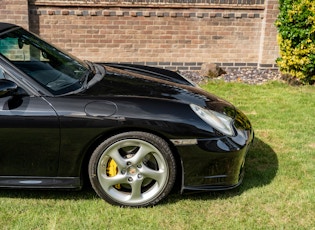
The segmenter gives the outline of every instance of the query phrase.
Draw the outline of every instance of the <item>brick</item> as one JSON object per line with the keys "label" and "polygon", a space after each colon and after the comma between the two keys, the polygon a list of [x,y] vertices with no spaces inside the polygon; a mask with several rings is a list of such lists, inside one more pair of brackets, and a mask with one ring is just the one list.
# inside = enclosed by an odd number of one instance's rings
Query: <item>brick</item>
{"label": "brick", "polygon": [[[230,68],[251,67],[259,67],[263,65],[274,68],[274,61],[277,56],[276,30],[273,24],[277,12],[276,8],[267,5],[266,10],[275,11],[263,18],[264,10],[252,10],[244,9],[236,11],[232,9],[210,9],[180,8],[173,9],[169,8],[113,8],[109,7],[103,10],[92,6],[87,8],[61,7],[46,7],[27,5],[27,1],[23,0],[28,15],[20,8],[14,7],[10,10],[0,8],[0,18],[9,21],[15,20],[20,23],[23,17],[31,28],[38,28],[38,33],[52,42],[68,50],[76,56],[93,61],[125,61],[143,63],[153,63],[165,67],[169,66],[175,69],[182,67],[191,70],[198,69],[203,62],[214,62],[223,64]],[[261,49],[260,45],[262,26],[262,22],[266,22],[265,38]],[[72,41],[66,40],[71,37]],[[42,14],[37,15],[37,11]],[[9,12],[11,16],[7,18]],[[93,49],[94,54],[90,53]],[[9,0],[5,0],[8,4]]]}
{"label": "brick", "polygon": [[203,18],[204,16],[204,14],[202,13],[198,13],[195,15],[199,18]]}
{"label": "brick", "polygon": [[137,12],[133,11],[131,13],[130,11],[130,16],[135,17],[137,17]]}
{"label": "brick", "polygon": [[144,13],[143,11],[143,16],[146,17],[150,17],[150,12],[146,11]]}
{"label": "brick", "polygon": [[108,11],[104,10],[103,12],[102,10],[102,15],[105,16],[110,16],[110,14],[111,16],[110,11]]}

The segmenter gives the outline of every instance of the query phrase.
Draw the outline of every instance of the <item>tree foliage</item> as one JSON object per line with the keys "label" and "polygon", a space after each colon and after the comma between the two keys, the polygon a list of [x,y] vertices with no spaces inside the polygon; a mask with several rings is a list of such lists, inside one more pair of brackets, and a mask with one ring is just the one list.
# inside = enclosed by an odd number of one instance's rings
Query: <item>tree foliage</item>
{"label": "tree foliage", "polygon": [[315,0],[280,0],[280,12],[276,24],[278,31],[278,40],[280,47],[280,58],[277,59],[277,63],[283,73],[290,74],[290,75],[299,79],[305,83],[314,83],[315,79]]}

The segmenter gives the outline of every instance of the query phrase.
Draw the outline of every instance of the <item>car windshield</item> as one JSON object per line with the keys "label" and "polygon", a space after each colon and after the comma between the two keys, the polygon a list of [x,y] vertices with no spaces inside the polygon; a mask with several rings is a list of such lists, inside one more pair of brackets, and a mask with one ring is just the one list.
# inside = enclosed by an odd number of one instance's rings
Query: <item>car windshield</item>
{"label": "car windshield", "polygon": [[17,28],[6,33],[0,36],[0,53],[8,59],[18,68],[52,93],[52,94],[57,95],[66,94],[79,89],[87,82],[87,78],[93,74],[92,70],[88,66],[87,64],[79,60],[64,52],[57,49],[33,34],[28,32],[21,28]]}

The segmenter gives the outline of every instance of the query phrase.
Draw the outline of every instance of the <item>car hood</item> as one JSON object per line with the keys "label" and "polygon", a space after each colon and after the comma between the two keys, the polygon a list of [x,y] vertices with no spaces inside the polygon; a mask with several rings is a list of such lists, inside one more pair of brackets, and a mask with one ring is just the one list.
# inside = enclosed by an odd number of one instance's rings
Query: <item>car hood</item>
{"label": "car hood", "polygon": [[179,103],[194,104],[222,113],[234,118],[235,114],[235,109],[233,105],[222,99],[199,88],[175,72],[167,70],[151,67],[134,65],[112,64],[105,64],[106,74],[100,81],[84,91],[81,95],[97,97],[97,98],[120,97],[138,97],[157,100],[172,100]]}

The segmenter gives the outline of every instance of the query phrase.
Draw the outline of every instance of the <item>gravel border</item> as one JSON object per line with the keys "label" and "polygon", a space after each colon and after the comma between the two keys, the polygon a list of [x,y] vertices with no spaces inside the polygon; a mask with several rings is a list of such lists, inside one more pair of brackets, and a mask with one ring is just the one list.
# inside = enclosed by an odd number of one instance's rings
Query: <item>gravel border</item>
{"label": "gravel border", "polygon": [[267,69],[247,68],[249,69],[233,70],[226,70],[226,74],[221,75],[217,78],[209,78],[201,76],[198,71],[181,71],[180,73],[192,81],[199,84],[199,83],[213,79],[221,79],[227,82],[242,82],[248,84],[261,84],[265,83],[269,81],[277,80],[281,80],[282,79],[281,75],[278,70]]}

